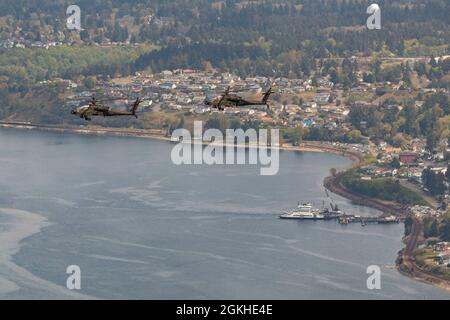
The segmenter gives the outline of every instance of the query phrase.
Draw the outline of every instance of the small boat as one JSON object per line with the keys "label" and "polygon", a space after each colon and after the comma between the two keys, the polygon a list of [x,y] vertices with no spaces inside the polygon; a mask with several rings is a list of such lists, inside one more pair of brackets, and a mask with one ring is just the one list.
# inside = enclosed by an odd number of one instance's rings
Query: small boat
{"label": "small boat", "polygon": [[279,216],[282,219],[288,219],[309,220],[324,220],[325,218],[324,213],[323,215],[319,209],[313,208],[312,204],[306,203],[302,203],[304,204],[299,204],[297,208],[294,210],[285,213]]}

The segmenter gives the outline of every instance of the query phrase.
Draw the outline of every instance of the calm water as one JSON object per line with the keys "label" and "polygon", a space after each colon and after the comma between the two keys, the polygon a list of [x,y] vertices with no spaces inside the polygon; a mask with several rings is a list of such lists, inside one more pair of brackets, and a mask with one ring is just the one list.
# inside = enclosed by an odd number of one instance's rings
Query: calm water
{"label": "calm water", "polygon": [[[369,226],[352,225],[342,226],[334,222],[304,222],[279,220],[276,215],[303,200],[311,201],[320,206],[325,196],[321,183],[331,167],[342,168],[350,165],[349,159],[327,154],[282,152],[280,156],[280,173],[276,176],[262,177],[257,166],[173,166],[170,161],[171,143],[129,138],[83,136],[2,129],[0,133],[0,298],[71,298],[76,297],[177,299],[281,299],[306,299],[449,298],[446,292],[401,276],[393,267],[396,253],[402,246],[403,225]],[[382,271],[382,290],[366,290],[366,267],[373,264],[379,265]],[[80,265],[82,290],[75,293],[66,289],[66,268],[70,265]],[[349,213],[374,214],[371,209],[354,206],[344,199],[333,194],[334,200]]]}

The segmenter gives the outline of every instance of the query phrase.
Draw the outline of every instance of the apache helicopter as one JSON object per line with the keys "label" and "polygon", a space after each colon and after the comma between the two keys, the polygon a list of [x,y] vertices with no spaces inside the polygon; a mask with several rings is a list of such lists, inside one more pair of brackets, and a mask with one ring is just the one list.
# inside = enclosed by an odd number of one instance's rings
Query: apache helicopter
{"label": "apache helicopter", "polygon": [[142,101],[140,98],[137,98],[130,108],[130,111],[124,111],[111,109],[110,107],[104,105],[95,98],[93,95],[92,98],[88,105],[81,106],[72,110],[70,114],[76,115],[89,121],[94,116],[112,117],[115,116],[133,116],[137,118],[136,111]]}
{"label": "apache helicopter", "polygon": [[261,100],[247,99],[240,96],[236,94],[230,94],[230,88],[229,86],[221,96],[211,100],[205,99],[205,105],[211,106],[222,111],[226,107],[237,107],[242,106],[261,105],[265,105],[269,108],[268,100],[273,91],[271,86],[264,94]]}

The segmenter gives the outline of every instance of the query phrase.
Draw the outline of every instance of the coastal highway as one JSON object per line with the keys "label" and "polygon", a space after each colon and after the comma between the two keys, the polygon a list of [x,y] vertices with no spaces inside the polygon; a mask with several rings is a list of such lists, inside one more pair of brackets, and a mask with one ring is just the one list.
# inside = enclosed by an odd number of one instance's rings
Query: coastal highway
{"label": "coastal highway", "polygon": [[417,246],[419,238],[423,230],[423,225],[419,219],[415,218],[414,217],[414,221],[412,225],[410,234],[408,237],[408,241],[403,255],[405,263],[406,264],[410,264],[413,259],[413,252],[414,250]]}
{"label": "coastal highway", "polygon": [[413,253],[417,246],[420,238],[423,233],[423,223],[418,218],[414,218],[410,233],[407,240],[406,247],[401,253],[401,261],[398,266],[398,270],[410,276],[420,279],[424,280],[430,283],[438,284],[443,287],[450,288],[450,282],[448,278],[424,270],[418,267],[415,263]]}

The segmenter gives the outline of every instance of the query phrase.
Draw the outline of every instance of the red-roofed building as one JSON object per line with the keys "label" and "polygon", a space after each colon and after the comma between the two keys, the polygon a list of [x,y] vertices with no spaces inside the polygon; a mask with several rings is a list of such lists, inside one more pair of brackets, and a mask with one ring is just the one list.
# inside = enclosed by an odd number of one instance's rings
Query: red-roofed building
{"label": "red-roofed building", "polygon": [[417,158],[417,154],[413,152],[401,152],[399,155],[399,161],[406,164],[413,163],[415,162]]}
{"label": "red-roofed building", "polygon": [[266,123],[274,123],[274,122],[273,118],[269,117],[263,117],[259,119],[261,122]]}

